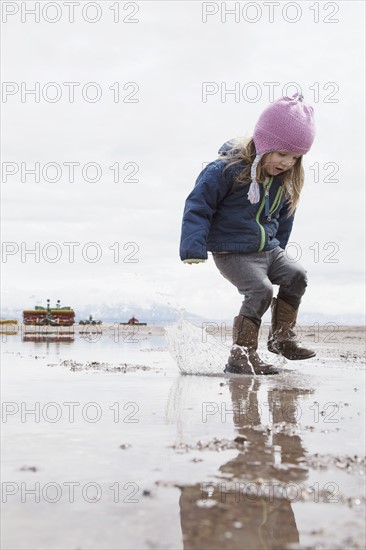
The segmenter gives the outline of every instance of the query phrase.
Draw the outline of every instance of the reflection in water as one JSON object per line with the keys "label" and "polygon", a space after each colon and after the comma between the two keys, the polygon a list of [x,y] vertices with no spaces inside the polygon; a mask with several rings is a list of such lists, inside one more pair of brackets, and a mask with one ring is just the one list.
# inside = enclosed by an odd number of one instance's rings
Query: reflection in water
{"label": "reflection in water", "polygon": [[26,327],[26,330],[22,334],[22,342],[30,342],[46,344],[45,348],[48,349],[50,344],[69,344],[75,341],[75,336],[74,327],[48,327],[50,326],[36,327],[34,326],[31,328]]}
{"label": "reflection in water", "polygon": [[75,337],[75,332],[73,326],[38,326],[34,325],[28,326],[23,325],[22,330],[22,342],[51,343],[69,343],[74,341]]}
{"label": "reflection in water", "polygon": [[307,478],[308,472],[304,464],[304,449],[295,429],[299,413],[298,396],[310,391],[297,389],[267,388],[267,417],[262,419],[263,412],[258,399],[258,391],[262,382],[260,378],[245,377],[228,380],[234,412],[233,418],[237,434],[236,439],[240,444],[240,452],[236,458],[225,463],[219,469],[222,475],[218,482],[199,484],[181,487],[180,512],[184,550],[207,549],[285,549],[288,545],[298,543],[299,537],[292,505],[301,495],[301,482]]}
{"label": "reflection in water", "polygon": [[[75,339],[74,336],[62,336],[50,335],[46,336],[40,335],[23,335],[22,340],[23,342],[50,343],[69,343],[74,342]],[[49,346],[46,346],[46,350],[47,348]]]}
{"label": "reflection in water", "polygon": [[[15,335],[18,333],[19,329],[19,324],[17,320],[0,320],[0,334],[5,335]],[[6,339],[2,338],[2,341],[6,341]]]}

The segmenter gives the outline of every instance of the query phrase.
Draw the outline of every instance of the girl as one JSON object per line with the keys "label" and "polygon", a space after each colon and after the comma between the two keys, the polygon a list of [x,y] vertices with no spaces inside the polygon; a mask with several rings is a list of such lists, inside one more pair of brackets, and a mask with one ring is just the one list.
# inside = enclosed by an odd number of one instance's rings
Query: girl
{"label": "girl", "polygon": [[[297,340],[294,330],[299,306],[307,285],[306,271],[298,263],[290,262],[284,251],[290,236],[295,214],[304,180],[302,156],[310,150],[315,134],[313,108],[305,103],[302,95],[296,94],[291,97],[283,97],[268,106],[260,116],[252,138],[243,143],[227,142],[219,149],[219,158],[206,166],[199,175],[193,189],[186,200],[183,217],[180,251],[181,260],[188,264],[205,262],[208,250],[212,253],[214,261],[221,274],[235,286],[244,299],[238,316],[234,318],[233,331],[233,343],[225,372],[241,374],[278,374],[274,366],[263,362],[257,354],[259,328],[264,314],[271,304],[272,320],[268,343],[268,350],[292,360],[306,359],[315,356],[315,352],[302,346]],[[278,297],[272,299],[273,292],[272,284],[279,285]]]}

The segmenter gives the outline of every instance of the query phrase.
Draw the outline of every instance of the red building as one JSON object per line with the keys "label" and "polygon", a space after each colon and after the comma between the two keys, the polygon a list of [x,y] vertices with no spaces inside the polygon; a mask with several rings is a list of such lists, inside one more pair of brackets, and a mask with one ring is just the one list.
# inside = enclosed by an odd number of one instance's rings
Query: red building
{"label": "red building", "polygon": [[47,300],[47,307],[35,306],[34,310],[23,310],[23,323],[26,325],[40,325],[63,326],[72,326],[75,321],[75,313],[73,309],[68,306],[64,307],[60,307],[60,301],[58,300],[55,308],[50,308],[50,300]]}

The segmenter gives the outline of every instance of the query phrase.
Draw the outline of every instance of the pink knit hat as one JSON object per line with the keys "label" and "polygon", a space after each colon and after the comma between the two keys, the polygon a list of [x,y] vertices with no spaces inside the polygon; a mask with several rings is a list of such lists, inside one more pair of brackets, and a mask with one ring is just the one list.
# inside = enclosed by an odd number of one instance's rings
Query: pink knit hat
{"label": "pink knit hat", "polygon": [[258,164],[264,154],[269,152],[278,151],[287,151],[302,155],[309,151],[314,140],[315,134],[315,130],[313,114],[314,112],[312,107],[304,102],[301,94],[296,93],[291,98],[287,97],[283,97],[268,106],[261,114],[255,127],[253,138],[255,145],[257,154],[251,168],[251,176],[252,182],[249,189],[248,198],[252,204],[259,202],[260,193],[258,184],[256,180],[256,172]]}

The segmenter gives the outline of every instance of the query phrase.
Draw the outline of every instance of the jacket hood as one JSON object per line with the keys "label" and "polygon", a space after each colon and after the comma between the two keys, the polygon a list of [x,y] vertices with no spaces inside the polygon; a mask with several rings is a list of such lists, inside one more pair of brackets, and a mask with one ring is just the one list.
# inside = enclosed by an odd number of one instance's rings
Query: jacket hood
{"label": "jacket hood", "polygon": [[[220,148],[219,147],[218,154],[222,155],[227,156],[229,150],[235,145],[236,141],[235,139],[233,139],[226,141]],[[232,151],[233,154],[236,150],[239,150],[239,146],[238,149]]]}

